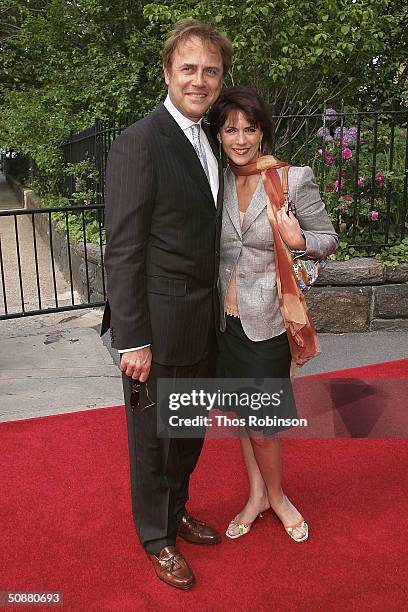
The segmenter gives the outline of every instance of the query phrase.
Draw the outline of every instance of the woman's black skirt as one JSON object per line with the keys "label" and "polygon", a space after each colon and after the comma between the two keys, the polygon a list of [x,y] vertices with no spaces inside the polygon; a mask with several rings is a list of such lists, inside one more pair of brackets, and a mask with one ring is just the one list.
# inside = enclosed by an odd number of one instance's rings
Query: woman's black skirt
{"label": "woman's black skirt", "polygon": [[[292,427],[291,420],[297,418],[297,412],[290,377],[291,354],[286,332],[276,337],[267,340],[256,342],[249,339],[243,330],[240,318],[226,315],[226,331],[219,336],[219,353],[217,365],[217,378],[225,378],[254,379],[258,382],[263,379],[279,379],[284,382],[283,389],[279,406],[263,406],[256,410],[257,423],[249,428],[265,435],[272,435]],[[238,417],[246,418],[248,414],[248,408],[242,409],[238,405],[234,411]]]}

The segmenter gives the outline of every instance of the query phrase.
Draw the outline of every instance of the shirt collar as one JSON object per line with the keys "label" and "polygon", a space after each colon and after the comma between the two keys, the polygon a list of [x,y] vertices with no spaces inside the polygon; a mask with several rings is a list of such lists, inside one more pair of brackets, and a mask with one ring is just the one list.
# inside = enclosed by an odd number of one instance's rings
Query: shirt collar
{"label": "shirt collar", "polygon": [[183,115],[175,106],[172,102],[168,94],[164,102],[165,107],[179,126],[184,132],[193,125],[197,124],[201,126],[202,118],[198,121],[194,122]]}

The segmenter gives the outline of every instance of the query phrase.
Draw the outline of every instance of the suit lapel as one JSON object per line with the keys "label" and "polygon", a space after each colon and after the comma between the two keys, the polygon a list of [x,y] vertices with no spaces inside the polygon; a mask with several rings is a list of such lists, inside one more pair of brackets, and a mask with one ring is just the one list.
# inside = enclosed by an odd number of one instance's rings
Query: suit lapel
{"label": "suit lapel", "polygon": [[219,187],[217,197],[217,211],[216,215],[217,217],[221,214],[223,202],[224,184],[224,172],[221,158],[219,149],[212,136],[209,124],[202,120],[202,128],[206,135],[210,145],[218,164],[218,177]]}
{"label": "suit lapel", "polygon": [[225,174],[224,183],[225,181],[224,200],[224,205],[234,227],[236,231],[240,238],[242,237],[241,227],[238,203],[236,187],[235,182],[235,177],[229,168]]}
{"label": "suit lapel", "polygon": [[217,206],[216,217],[218,218],[222,211],[223,206],[224,192],[224,171],[221,160],[218,160],[218,171],[219,185],[217,201]]}
{"label": "suit lapel", "polygon": [[267,205],[265,192],[263,188],[263,182],[261,176],[252,197],[251,201],[246,211],[242,227],[242,234],[244,234],[250,227],[253,222],[266,207]]}
{"label": "suit lapel", "polygon": [[190,142],[181,129],[162,103],[157,107],[158,128],[162,134],[168,141],[168,146],[182,159],[186,172],[194,177],[197,186],[210,201],[212,206],[214,206],[214,199],[212,195],[211,189],[203,168]]}
{"label": "suit lapel", "polygon": [[212,150],[216,159],[219,160],[220,154],[219,156],[219,151],[215,142],[212,136],[209,124],[204,120],[203,120],[201,124],[201,126],[206,135]]}

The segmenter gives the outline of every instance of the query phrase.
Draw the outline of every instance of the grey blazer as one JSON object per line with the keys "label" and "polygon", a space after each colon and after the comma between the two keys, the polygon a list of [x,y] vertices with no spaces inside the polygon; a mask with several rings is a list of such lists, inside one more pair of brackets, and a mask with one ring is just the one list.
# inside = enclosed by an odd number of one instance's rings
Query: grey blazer
{"label": "grey blazer", "polygon": [[[285,331],[283,320],[280,312],[276,284],[275,260],[273,245],[273,235],[267,215],[266,195],[261,177],[248,207],[241,228],[235,178],[229,167],[225,174],[219,279],[220,304],[221,308],[221,331],[225,331],[226,326],[224,310],[224,302],[233,271],[236,269],[237,299],[241,322],[246,335],[253,341],[261,341],[277,336]],[[306,238],[306,250],[303,257],[313,259],[322,259],[334,252],[338,244],[338,237],[329,219],[311,168],[292,166],[289,171],[289,198],[296,206],[298,220]]]}

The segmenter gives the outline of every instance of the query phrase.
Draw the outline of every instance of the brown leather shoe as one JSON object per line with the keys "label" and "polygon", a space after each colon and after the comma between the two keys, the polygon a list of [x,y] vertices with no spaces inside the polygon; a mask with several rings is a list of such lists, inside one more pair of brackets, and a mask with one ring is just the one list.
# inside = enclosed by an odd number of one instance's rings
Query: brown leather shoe
{"label": "brown leather shoe", "polygon": [[158,578],[169,585],[181,589],[189,589],[195,584],[195,577],[183,555],[173,546],[167,546],[160,551],[159,556],[149,554]]}
{"label": "brown leather shoe", "polygon": [[178,535],[188,542],[198,544],[216,544],[221,542],[221,537],[219,533],[204,522],[195,519],[185,512],[178,526]]}

